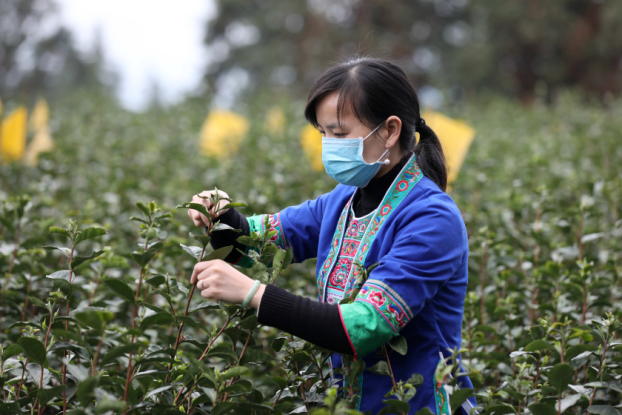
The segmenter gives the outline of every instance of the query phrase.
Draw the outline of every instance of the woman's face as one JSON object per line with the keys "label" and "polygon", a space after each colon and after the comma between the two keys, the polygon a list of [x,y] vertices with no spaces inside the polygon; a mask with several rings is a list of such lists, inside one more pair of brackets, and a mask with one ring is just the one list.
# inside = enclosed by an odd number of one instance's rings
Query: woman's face
{"label": "woman's face", "polygon": [[[341,115],[341,124],[337,125],[337,108],[339,91],[335,91],[322,98],[316,105],[316,114],[319,130],[324,137],[335,138],[354,138],[365,137],[373,130],[365,126],[352,112],[349,105],[345,106],[344,111]],[[366,162],[371,163],[377,161],[383,154],[386,150],[384,136],[388,136],[388,131],[382,126],[373,134],[365,140],[364,144],[363,157]]]}

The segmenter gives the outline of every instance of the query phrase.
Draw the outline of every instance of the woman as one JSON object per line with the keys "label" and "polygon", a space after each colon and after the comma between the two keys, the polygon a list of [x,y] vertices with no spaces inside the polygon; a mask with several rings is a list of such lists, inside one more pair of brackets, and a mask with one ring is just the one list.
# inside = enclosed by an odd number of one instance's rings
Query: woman
{"label": "woman", "polygon": [[[340,183],[331,192],[270,216],[271,227],[278,232],[278,243],[282,248],[292,247],[295,262],[317,257],[318,302],[294,295],[278,287],[261,285],[253,295],[253,281],[228,263],[249,266],[236,249],[224,261],[209,261],[196,264],[192,277],[203,297],[241,304],[247,296],[251,306],[257,308],[259,323],[275,327],[336,352],[331,359],[332,368],[341,366],[341,352],[365,360],[367,369],[385,357],[374,352],[393,337],[400,335],[407,339],[407,355],[391,354],[390,359],[396,381],[406,380],[414,373],[422,374],[424,381],[411,401],[411,414],[427,405],[434,413],[449,413],[446,392],[435,380],[434,373],[439,361],[451,349],[460,347],[464,299],[466,294],[468,249],[466,230],[459,211],[451,198],[446,193],[447,175],[440,141],[421,117],[417,94],[403,71],[388,61],[362,58],[332,67],[322,74],[311,89],[305,111],[305,118],[322,133],[322,157],[327,173]],[[383,406],[384,394],[392,388],[391,378],[365,371],[362,377],[361,397],[357,409],[377,413]],[[262,231],[264,214],[246,218],[234,209],[220,212],[220,221],[249,234],[253,231]],[[234,242],[239,235],[230,231],[214,233],[212,240],[214,248],[229,245],[250,249]],[[196,226],[207,226],[207,218],[194,209],[188,212]],[[377,263],[361,288],[356,281],[361,269]],[[354,302],[340,305],[339,301],[360,288]],[[214,209],[210,202],[195,195],[193,201]],[[460,377],[462,387],[472,387],[468,377]],[[469,413],[473,400],[462,407]],[[420,140],[416,143],[415,132],[419,132]]]}

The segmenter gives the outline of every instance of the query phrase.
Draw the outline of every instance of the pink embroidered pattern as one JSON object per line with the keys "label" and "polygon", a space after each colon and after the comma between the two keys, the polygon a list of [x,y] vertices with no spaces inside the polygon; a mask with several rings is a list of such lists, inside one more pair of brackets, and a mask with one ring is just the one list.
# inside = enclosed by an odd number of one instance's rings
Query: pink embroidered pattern
{"label": "pink embroidered pattern", "polygon": [[379,312],[391,327],[395,334],[408,323],[414,316],[405,301],[386,284],[378,280],[368,279],[363,286],[356,297],[355,301],[363,301],[373,305],[375,309]]}
{"label": "pink embroidered pattern", "polygon": [[352,267],[353,260],[356,253],[359,248],[360,242],[367,228],[371,218],[371,214],[361,219],[356,219],[351,211],[339,254],[335,265],[328,279],[328,284],[326,288],[326,302],[332,304],[339,303],[343,297],[343,292]]}
{"label": "pink embroidered pattern", "polygon": [[333,262],[337,259],[339,248],[341,244],[342,237],[348,214],[354,194],[352,196],[346,204],[340,216],[333,238],[330,251],[317,277],[318,294],[319,302],[323,301],[323,296],[324,290],[328,281],[328,273],[330,272]]}

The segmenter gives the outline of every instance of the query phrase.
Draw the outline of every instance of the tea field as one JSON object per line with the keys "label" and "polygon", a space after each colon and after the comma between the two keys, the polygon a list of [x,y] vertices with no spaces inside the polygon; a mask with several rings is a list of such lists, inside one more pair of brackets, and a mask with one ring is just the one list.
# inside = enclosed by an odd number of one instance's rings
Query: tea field
{"label": "tea field", "polygon": [[[324,172],[315,170],[300,145],[304,103],[260,96],[237,109],[248,121],[246,137],[219,156],[206,157],[199,152],[198,135],[208,110],[207,103],[196,99],[139,114],[124,111],[108,96],[88,91],[74,94],[51,105],[50,128],[56,148],[42,155],[36,167],[11,162],[0,166],[0,381],[2,414],[226,414],[283,414],[290,413],[351,414],[352,390],[332,388],[327,373],[327,351],[272,328],[259,326],[253,309],[204,301],[188,282],[196,261],[226,257],[227,248],[213,252],[203,229],[193,227],[184,204],[201,191],[216,188],[226,191],[244,214],[273,213],[331,190],[335,184]],[[437,370],[437,380],[447,382],[452,409],[475,394],[479,413],[553,415],[562,413],[620,415],[622,404],[622,341],[620,337],[622,301],[622,101],[603,107],[566,92],[553,108],[537,104],[528,108],[500,98],[488,98],[439,109],[451,117],[465,119],[478,132],[450,194],[461,210],[470,237],[469,290],[465,304],[462,349],[455,351],[474,384],[474,390],[452,388],[457,368],[451,363]],[[314,261],[289,266],[291,255],[272,246],[266,233],[246,242],[262,248],[262,254],[248,274],[265,282],[271,281],[299,295],[315,295]],[[415,374],[387,393],[385,413],[409,413],[409,403],[422,379]],[[344,373],[352,380],[364,369],[390,374],[386,364],[365,368],[354,360]],[[266,101],[281,109],[283,121],[270,122]],[[389,353],[404,353],[408,345],[398,341],[386,346]]]}

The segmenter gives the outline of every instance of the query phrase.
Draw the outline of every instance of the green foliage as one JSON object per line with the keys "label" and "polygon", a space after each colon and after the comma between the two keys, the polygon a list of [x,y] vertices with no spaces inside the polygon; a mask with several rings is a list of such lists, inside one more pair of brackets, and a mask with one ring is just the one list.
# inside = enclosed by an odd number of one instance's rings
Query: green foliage
{"label": "green foliage", "polygon": [[[361,360],[345,356],[346,366],[334,370],[348,378],[348,386],[331,389],[327,360],[328,352],[273,329],[259,327],[254,310],[200,299],[189,282],[196,261],[226,258],[232,247],[212,251],[205,229],[191,229],[184,205],[192,195],[216,185],[246,202],[227,201],[246,214],[274,212],[331,190],[335,182],[311,169],[297,141],[302,117],[290,115],[283,135],[268,136],[262,129],[265,107],[251,101],[246,108],[252,127],[239,153],[218,161],[197,156],[194,141],[205,113],[190,101],[164,112],[129,114],[94,96],[80,96],[59,106],[55,114],[57,151],[43,156],[40,167],[0,166],[2,184],[0,274],[0,386],[5,394],[0,413],[34,412],[47,404],[43,412],[62,412],[64,386],[68,413],[189,413],[281,413],[313,411],[322,414],[353,414],[359,374],[369,370],[391,377],[391,357],[409,350],[405,340],[398,336],[383,348],[379,364],[366,368]],[[451,193],[462,213],[470,238],[469,282],[460,350],[445,351],[435,377],[446,384],[453,410],[474,394],[480,412],[503,414],[568,412],[616,415],[622,392],[619,345],[622,260],[622,186],[619,132],[622,128],[622,104],[616,103],[607,109],[590,106],[566,95],[557,107],[522,108],[505,101],[475,102],[467,107],[446,108],[447,113],[473,120],[478,135]],[[295,293],[315,296],[315,260],[291,265],[293,252],[279,250],[270,242],[271,231],[240,238],[254,266],[241,270],[252,278],[279,285]],[[397,379],[385,398],[386,413],[398,413],[410,406],[420,384],[432,381],[414,373],[409,379]],[[474,384],[473,390],[455,387],[460,377],[458,358]],[[292,103],[287,111],[301,111],[301,103]],[[373,273],[373,266],[361,272],[363,280]]]}

